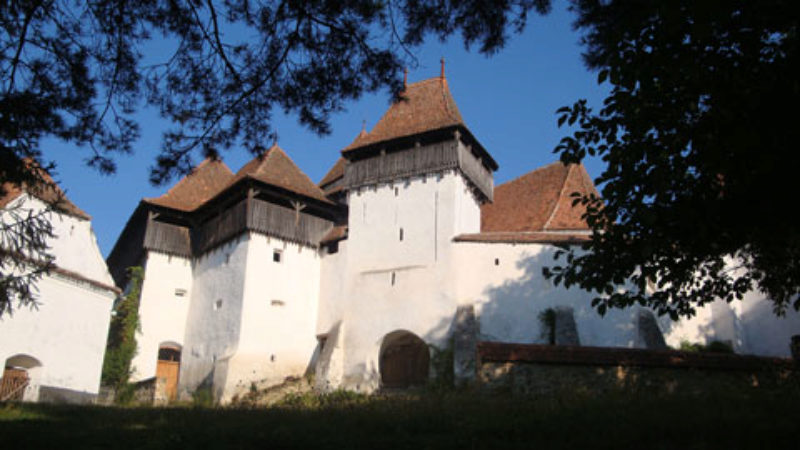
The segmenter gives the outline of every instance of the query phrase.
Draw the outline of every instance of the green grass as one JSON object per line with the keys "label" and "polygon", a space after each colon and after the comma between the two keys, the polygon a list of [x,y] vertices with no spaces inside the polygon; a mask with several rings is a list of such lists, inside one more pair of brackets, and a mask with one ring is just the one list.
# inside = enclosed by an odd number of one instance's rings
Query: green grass
{"label": "green grass", "polygon": [[782,395],[754,391],[737,395],[681,396],[632,396],[610,395],[596,397],[572,395],[541,398],[504,398],[449,394],[420,397],[399,397],[381,398],[342,393],[320,398],[306,395],[290,397],[278,407],[254,409],[180,407],[168,408],[126,408],[41,405],[0,405],[0,437],[3,443],[14,443],[13,448],[134,448],[155,449],[220,448],[303,449],[307,448],[340,449],[450,448],[456,449],[531,448],[669,449],[796,448],[799,441],[800,398],[796,394]]}

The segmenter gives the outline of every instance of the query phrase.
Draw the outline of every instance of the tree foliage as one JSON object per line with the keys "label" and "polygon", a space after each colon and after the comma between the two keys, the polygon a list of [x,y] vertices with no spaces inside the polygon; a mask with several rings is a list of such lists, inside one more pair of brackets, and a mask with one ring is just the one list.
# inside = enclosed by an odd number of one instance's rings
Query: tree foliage
{"label": "tree foliage", "polygon": [[143,269],[139,267],[128,268],[129,278],[129,290],[127,294],[115,309],[115,313],[111,320],[104,359],[101,380],[102,385],[113,387],[119,390],[127,384],[133,369],[131,365],[133,359],[137,352],[136,333],[139,329],[139,317],[138,313],[143,275]]}
{"label": "tree foliage", "polygon": [[798,133],[796,110],[800,96],[800,71],[798,67],[798,16],[794,2],[779,0],[755,2],[744,0],[618,1],[576,0],[571,7],[577,14],[576,28],[582,32],[586,65],[598,72],[598,82],[607,82],[611,89],[600,110],[592,110],[584,100],[559,110],[559,124],[576,125],[575,133],[562,139],[556,150],[565,162],[578,162],[588,155],[598,155],[607,165],[598,180],[603,198],[575,198],[588,206],[587,219],[593,229],[592,241],[584,248],[564,251],[565,267],[553,267],[545,274],[566,285],[576,284],[598,294],[593,303],[602,314],[606,308],[642,304],[675,318],[694,314],[694,309],[719,297],[729,302],[756,288],[773,299],[776,312],[781,313],[788,307],[800,308],[800,231],[793,210],[797,198],[790,185],[796,178]]}
{"label": "tree foliage", "polygon": [[[42,180],[23,163],[27,157],[44,165],[39,145],[43,138],[56,138],[88,149],[86,163],[105,173],[115,171],[114,154],[132,152],[140,131],[133,114],[144,105],[156,108],[174,127],[163,135],[161,150],[151,171],[151,182],[158,184],[190,171],[200,157],[213,157],[232,146],[256,153],[276,136],[270,121],[275,108],[294,115],[314,132],[328,133],[330,115],[343,109],[345,102],[384,88],[397,95],[402,88],[401,67],[415,63],[411,50],[431,34],[443,39],[458,32],[467,46],[476,45],[487,55],[503,47],[511,29],[522,30],[529,11],[548,12],[550,0],[501,0],[490,4],[479,0],[294,0],[272,1],[232,0],[12,0],[0,2],[0,181],[32,187]],[[11,282],[7,252],[0,263],[3,293],[0,314],[11,297],[30,303],[24,286]],[[46,260],[46,246],[37,249]],[[0,187],[0,199],[8,187]]]}

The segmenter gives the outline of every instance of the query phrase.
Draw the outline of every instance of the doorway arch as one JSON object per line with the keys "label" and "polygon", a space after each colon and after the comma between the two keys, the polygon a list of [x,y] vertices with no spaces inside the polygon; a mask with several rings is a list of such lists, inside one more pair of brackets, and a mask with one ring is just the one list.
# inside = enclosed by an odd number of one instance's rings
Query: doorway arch
{"label": "doorway arch", "polygon": [[399,330],[387,334],[383,339],[380,350],[379,365],[382,386],[389,388],[405,388],[427,383],[429,375],[430,353],[427,344],[420,338],[411,332],[403,330]]}
{"label": "doorway arch", "polygon": [[177,397],[177,391],[180,369],[180,364],[182,347],[178,344],[173,342],[164,342],[159,345],[156,372],[156,379],[163,379],[164,393],[167,401],[174,401]]}
{"label": "doorway arch", "polygon": [[25,354],[18,354],[9,358],[5,361],[2,379],[0,383],[0,401],[36,401],[38,398],[38,376],[42,363],[35,357]]}

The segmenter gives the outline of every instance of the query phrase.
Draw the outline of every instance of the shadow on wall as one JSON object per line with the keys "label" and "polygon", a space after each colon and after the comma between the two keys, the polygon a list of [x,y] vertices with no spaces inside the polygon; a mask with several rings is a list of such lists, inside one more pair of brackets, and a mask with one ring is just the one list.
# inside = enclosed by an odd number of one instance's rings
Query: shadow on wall
{"label": "shadow on wall", "polygon": [[557,287],[542,275],[542,267],[556,264],[552,256],[556,248],[544,250],[534,255],[521,258],[516,264],[523,273],[519,278],[505,280],[502,284],[486,287],[476,303],[482,341],[548,344],[548,330],[539,316],[546,310],[572,308],[579,338],[581,345],[616,347],[641,347],[645,345],[639,342],[636,324],[637,312],[642,308],[634,307],[623,310],[611,310],[601,317],[591,305],[592,294],[575,287],[567,289],[562,286]]}
{"label": "shadow on wall", "polygon": [[[548,343],[548,329],[542,324],[541,313],[549,309],[557,310],[572,309],[580,344],[588,346],[642,348],[647,347],[646,333],[642,333],[639,315],[651,310],[638,306],[622,309],[611,309],[602,317],[591,305],[593,294],[574,287],[555,286],[542,275],[542,267],[557,264],[553,258],[556,248],[551,247],[536,254],[520,258],[516,264],[522,275],[485,288],[481,296],[476,303],[480,326],[480,340],[517,343]],[[730,343],[738,353],[788,357],[791,335],[800,334],[800,312],[789,311],[786,317],[776,317],[772,309],[772,303],[754,291],[744,301],[741,314],[736,314],[731,306],[720,300],[709,305],[695,317],[674,322],[666,316],[657,317],[656,321],[661,332],[674,346],[684,339],[694,343],[707,343],[717,341]]]}
{"label": "shadow on wall", "polygon": [[784,317],[779,317],[774,314],[772,302],[766,300],[759,293],[752,293],[745,298],[740,319],[745,352],[762,355],[787,357],[791,355],[790,348],[791,336],[800,334],[800,313],[790,308]]}

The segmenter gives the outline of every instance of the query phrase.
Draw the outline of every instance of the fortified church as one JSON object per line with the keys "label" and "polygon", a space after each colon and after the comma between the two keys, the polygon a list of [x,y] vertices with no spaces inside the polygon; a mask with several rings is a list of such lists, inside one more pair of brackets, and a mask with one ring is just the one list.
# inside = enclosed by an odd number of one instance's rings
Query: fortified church
{"label": "fortified church", "polygon": [[[454,333],[466,331],[479,340],[525,343],[545,343],[551,326],[550,343],[644,348],[721,339],[743,353],[788,354],[789,335],[800,323],[796,316],[782,321],[773,317],[768,303],[755,294],[732,306],[720,301],[702,309],[694,319],[677,323],[657,320],[648,309],[634,308],[598,315],[590,306],[590,293],[555,286],[543,278],[541,268],[551,263],[557,245],[579,244],[590,237],[581,206],[572,207],[571,194],[597,192],[583,166],[552,163],[495,188],[492,175],[499,165],[464,123],[443,75],[406,86],[403,100],[393,104],[370,132],[361,131],[318,185],[311,181],[276,144],[233,173],[221,160],[206,160],[160,197],[143,199],[129,219],[106,263],[118,286],[126,286],[126,267],[141,266],[145,268],[140,305],[140,324],[134,379],[166,378],[169,396],[185,398],[199,388],[210,388],[218,400],[227,401],[251,388],[278,384],[287,377],[315,373],[317,387],[323,390],[342,388],[369,392],[382,387],[423,383],[433,374],[431,357],[452,345]],[[549,325],[540,319],[545,311],[552,313]]]}

